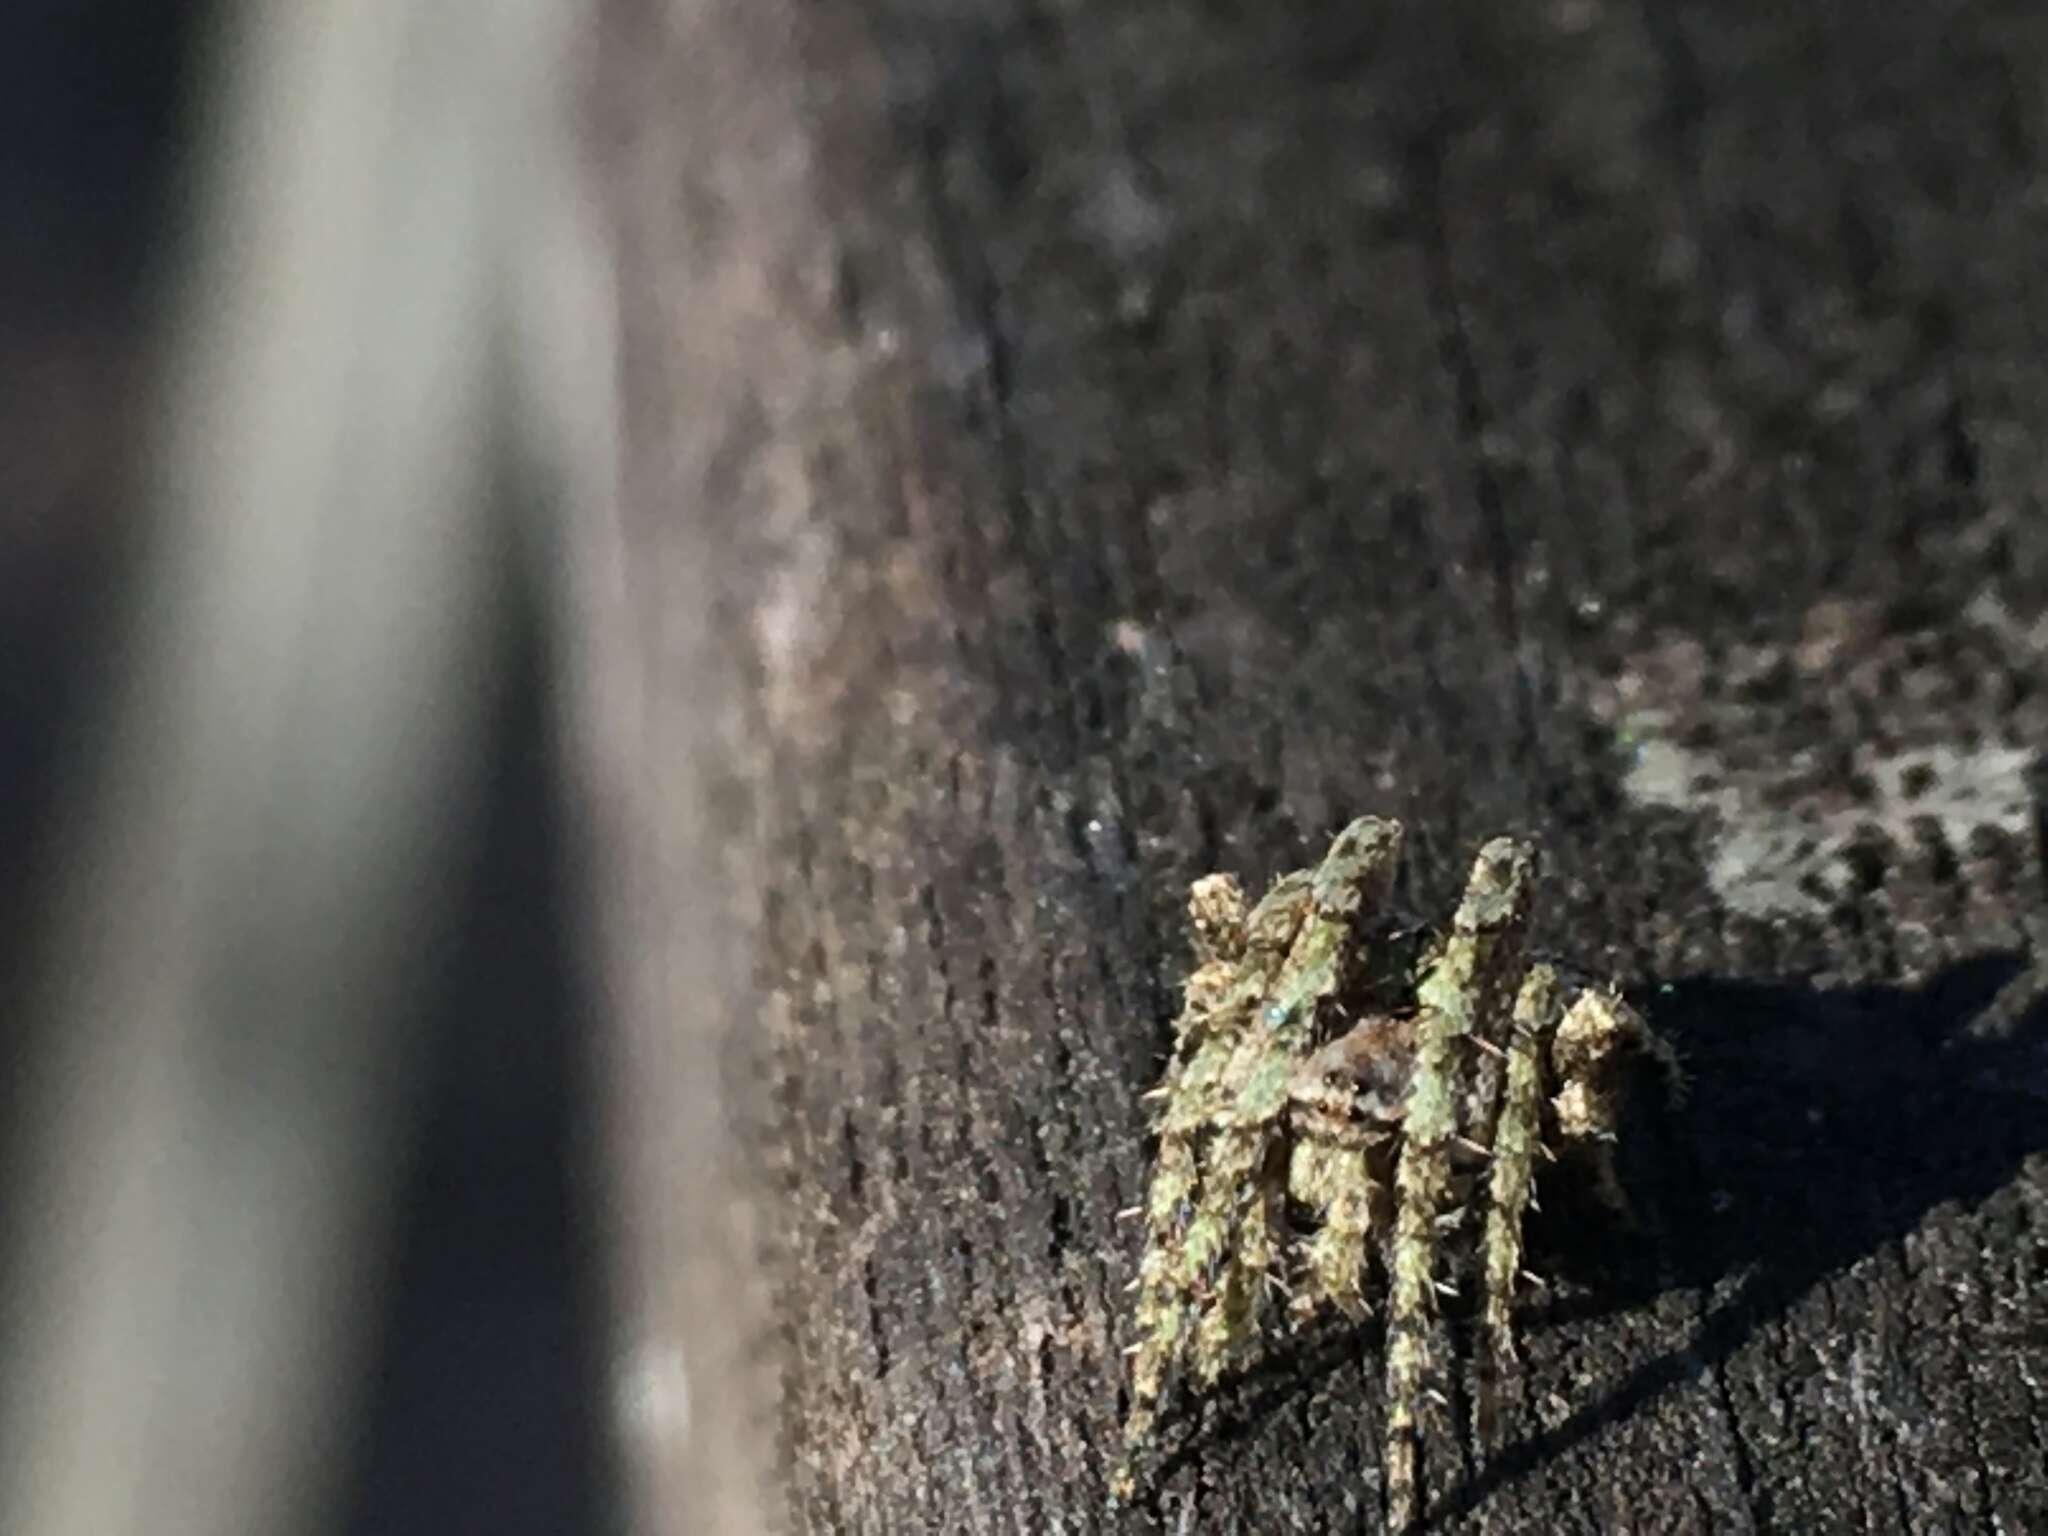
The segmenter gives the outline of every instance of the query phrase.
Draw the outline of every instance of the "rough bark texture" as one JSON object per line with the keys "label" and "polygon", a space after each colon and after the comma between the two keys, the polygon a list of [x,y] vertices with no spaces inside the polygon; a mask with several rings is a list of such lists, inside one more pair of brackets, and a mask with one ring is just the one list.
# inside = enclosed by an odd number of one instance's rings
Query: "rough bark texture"
{"label": "rough bark texture", "polygon": [[[1525,1365],[1491,1456],[1443,1426],[1424,1445],[1430,1522],[1467,1531],[2048,1530],[2048,1094],[2037,754],[2048,748],[2048,14],[2033,4],[1255,4],[1026,0],[650,0],[614,6],[631,476],[623,583],[663,762],[619,825],[643,849],[641,942],[671,956],[638,1021],[721,1092],[721,1155],[684,1234],[759,1279],[739,1313],[687,1316],[697,1437],[672,1456],[729,1485],[736,1446],[775,1436],[746,1493],[799,1531],[1370,1530],[1379,1526],[1380,1336],[1374,1327],[1319,1335],[1179,1415],[1166,1464],[1139,1509],[1108,1512],[1136,1234],[1112,1215],[1140,1198],[1150,1156],[1138,1093],[1158,1075],[1186,955],[1177,912],[1190,879],[1222,867],[1256,881],[1312,858],[1344,818],[1374,810],[1409,823],[1408,904],[1446,911],[1482,837],[1528,832],[1548,851],[1539,943],[1622,980],[1688,1062],[1691,1094],[1634,1122],[1626,1161],[1642,1231],[1549,1214],[1533,1256],[1560,1284],[1523,1318]],[[676,955],[702,955],[707,910],[728,934],[718,997]],[[638,1086],[710,1114],[708,1092]]]}

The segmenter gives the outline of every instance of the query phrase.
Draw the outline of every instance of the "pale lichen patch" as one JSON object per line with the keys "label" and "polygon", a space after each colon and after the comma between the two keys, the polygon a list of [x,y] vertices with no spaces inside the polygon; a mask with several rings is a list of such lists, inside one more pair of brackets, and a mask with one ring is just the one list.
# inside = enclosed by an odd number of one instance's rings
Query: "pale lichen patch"
{"label": "pale lichen patch", "polygon": [[1616,674],[1584,690],[1589,711],[1609,725],[1627,761],[1621,785],[1636,804],[1706,815],[1713,822],[1705,872],[1714,891],[1732,911],[1756,918],[1819,915],[1868,886],[1871,850],[1956,855],[1985,838],[2026,836],[2036,815],[2030,773],[2048,739],[2048,706],[2030,683],[2048,649],[2048,620],[2023,621],[1986,595],[1944,629],[1893,624],[1870,606],[1833,599],[1814,604],[1789,642],[1734,644],[1712,651],[1692,636],[1647,637]]}

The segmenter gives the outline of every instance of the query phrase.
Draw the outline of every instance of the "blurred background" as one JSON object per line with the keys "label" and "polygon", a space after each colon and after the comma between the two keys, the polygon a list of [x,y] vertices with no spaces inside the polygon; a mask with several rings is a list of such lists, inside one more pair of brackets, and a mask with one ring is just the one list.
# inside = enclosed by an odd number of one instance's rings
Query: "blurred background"
{"label": "blurred background", "polygon": [[584,471],[549,454],[538,371],[605,383],[601,284],[580,287],[573,196],[550,202],[575,64],[555,5],[204,5],[181,0],[17,0],[0,10],[0,617],[0,873],[0,1215],[7,1225],[0,1528],[24,1536],[142,1531],[607,1532],[622,1525],[607,1435],[605,1217],[577,902],[555,758],[549,519]]}

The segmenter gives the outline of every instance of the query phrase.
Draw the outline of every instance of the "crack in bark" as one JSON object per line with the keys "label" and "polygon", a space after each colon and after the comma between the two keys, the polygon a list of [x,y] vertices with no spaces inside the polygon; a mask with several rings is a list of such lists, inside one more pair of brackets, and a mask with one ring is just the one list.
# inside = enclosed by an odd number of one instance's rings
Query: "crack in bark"
{"label": "crack in bark", "polygon": [[1514,684],[1515,736],[1521,754],[1533,759],[1541,742],[1534,685],[1524,654],[1524,635],[1517,590],[1520,565],[1499,481],[1490,463],[1489,439],[1495,428],[1473,350],[1468,319],[1457,293],[1455,266],[1443,194],[1444,150],[1440,137],[1431,134],[1416,150],[1412,162],[1424,256],[1425,286],[1442,367],[1455,403],[1457,438],[1466,461],[1480,521],[1481,552],[1493,583],[1493,619],[1504,645]]}

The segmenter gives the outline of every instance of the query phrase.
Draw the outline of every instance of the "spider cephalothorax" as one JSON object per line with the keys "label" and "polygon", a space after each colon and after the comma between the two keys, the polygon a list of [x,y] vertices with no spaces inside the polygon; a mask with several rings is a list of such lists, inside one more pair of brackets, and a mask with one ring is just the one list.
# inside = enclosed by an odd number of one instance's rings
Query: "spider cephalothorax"
{"label": "spider cephalothorax", "polygon": [[1537,856],[1529,843],[1501,837],[1483,846],[1448,933],[1434,941],[1394,920],[1389,904],[1402,838],[1398,822],[1364,817],[1342,830],[1319,866],[1284,875],[1248,913],[1237,881],[1219,874],[1195,882],[1188,907],[1197,966],[1187,980],[1174,1057],[1152,1098],[1163,1102],[1137,1289],[1132,1395],[1117,1491],[1128,1494],[1170,1372],[1183,1367],[1203,1386],[1244,1361],[1272,1318],[1303,1322],[1327,1306],[1361,1317],[1377,1278],[1388,1295],[1386,1480],[1391,1525],[1403,1528],[1415,1514],[1415,1423],[1430,1377],[1431,1320],[1448,1272],[1477,1272],[1485,1353],[1475,1412],[1486,1435],[1495,1382],[1513,1359],[1510,1314],[1538,1160],[1565,1156],[1609,1204],[1621,1204],[1611,1153],[1626,1061],[1644,1047],[1666,1057],[1639,1016],[1610,990],[1574,986],[1525,953]]}

